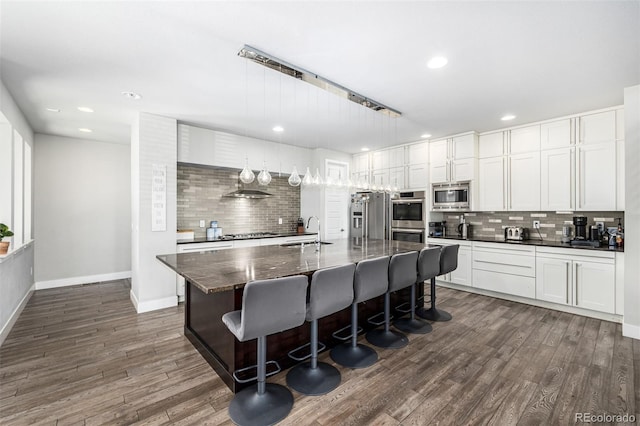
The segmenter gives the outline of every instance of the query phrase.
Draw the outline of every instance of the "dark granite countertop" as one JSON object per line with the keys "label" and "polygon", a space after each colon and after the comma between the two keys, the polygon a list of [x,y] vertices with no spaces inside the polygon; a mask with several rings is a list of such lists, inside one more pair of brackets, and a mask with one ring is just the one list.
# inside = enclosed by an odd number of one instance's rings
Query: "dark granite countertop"
{"label": "dark granite countertop", "polygon": [[314,244],[306,244],[303,249],[299,246],[262,246],[202,252],[159,255],[155,257],[206,293],[221,292],[243,287],[248,281],[303,274],[308,275],[319,269],[358,262],[365,259],[411,251],[418,251],[429,244],[381,240],[343,239],[328,241],[332,244],[321,245],[320,250],[316,252]]}
{"label": "dark granite countertop", "polygon": [[515,245],[526,245],[547,247],[576,249],[581,250],[592,250],[614,252],[624,252],[624,248],[615,247],[611,248],[608,246],[595,247],[587,246],[573,246],[568,243],[563,243],[558,241],[548,240],[531,239],[522,241],[506,241],[503,239],[479,238],[469,238],[465,239],[455,236],[447,236],[445,237],[427,237],[434,239],[443,239],[464,241],[477,242],[484,242],[499,243]]}
{"label": "dark granite countertop", "polygon": [[262,235],[257,237],[233,238],[228,238],[208,239],[205,237],[201,237],[192,239],[184,240],[177,240],[177,244],[188,244],[197,243],[214,242],[233,241],[253,239],[275,238],[282,237],[307,236],[314,236],[318,233],[303,233],[291,232],[289,233],[275,233],[268,235]]}

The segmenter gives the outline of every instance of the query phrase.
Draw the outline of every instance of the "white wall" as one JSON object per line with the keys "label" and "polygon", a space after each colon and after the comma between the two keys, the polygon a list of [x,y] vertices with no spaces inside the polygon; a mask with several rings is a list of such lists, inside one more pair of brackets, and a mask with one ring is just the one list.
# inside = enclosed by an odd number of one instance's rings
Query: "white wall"
{"label": "white wall", "polygon": [[626,88],[624,93],[625,107],[625,231],[625,278],[624,301],[623,335],[640,339],[640,205],[640,169],[638,165],[640,161],[640,85]]}
{"label": "white wall", "polygon": [[77,139],[39,134],[35,136],[35,187],[34,206],[36,246],[35,251],[35,271],[36,289],[108,280],[130,276],[131,266],[130,207],[130,149],[129,145],[107,143],[86,139]]}
{"label": "white wall", "polygon": [[[32,270],[34,262],[33,244],[22,250],[12,254],[0,263],[0,345],[3,342],[33,291],[33,279]],[[0,111],[4,116],[13,129],[17,130],[26,142],[33,148],[33,131],[2,81],[0,81]],[[12,194],[6,194],[6,200],[12,199]]]}
{"label": "white wall", "polygon": [[[132,127],[131,152],[131,216],[132,235],[130,241],[132,252],[132,278],[131,299],[138,313],[177,305],[176,282],[176,274],[156,259],[156,255],[176,252],[177,207],[177,120],[145,113],[141,113]],[[153,165],[166,166],[166,229],[162,231],[152,231],[152,209],[151,202]]]}

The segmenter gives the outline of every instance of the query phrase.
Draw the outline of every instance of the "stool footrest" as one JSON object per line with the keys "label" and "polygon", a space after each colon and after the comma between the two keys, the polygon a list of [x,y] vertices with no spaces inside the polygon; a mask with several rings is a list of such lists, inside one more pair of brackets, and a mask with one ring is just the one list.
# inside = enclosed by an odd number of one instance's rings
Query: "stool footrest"
{"label": "stool footrest", "polygon": [[[378,326],[385,324],[384,314],[386,314],[383,312],[379,312],[379,313],[372,316],[367,319],[367,322],[373,325]],[[381,315],[383,319],[381,321],[376,319],[376,318],[380,317]],[[393,316],[390,316],[390,320],[393,319]]]}
{"label": "stool footrest", "polygon": [[411,302],[405,302],[395,307],[395,310],[402,313],[408,313],[412,311],[413,310],[409,307],[410,303]]}
{"label": "stool footrest", "polygon": [[[304,349],[308,347],[310,347],[311,343],[309,342],[294,349],[288,352],[288,356],[292,359],[296,361],[303,361],[312,357],[312,354],[310,350],[307,354],[303,356],[299,356],[295,353]],[[318,353],[321,352],[326,349],[326,345],[321,342],[318,342]]]}
{"label": "stool footrest", "polygon": [[[259,377],[257,375],[244,379],[238,378],[238,373],[243,373],[249,370],[253,369],[257,369],[257,365],[253,365],[248,367],[247,367],[234,371],[232,375],[235,381],[239,383],[247,383],[255,380]],[[266,377],[269,377],[280,372],[281,368],[277,361],[274,360],[266,362],[266,369],[270,364],[276,366],[276,370],[266,373]]]}
{"label": "stool footrest", "polygon": [[[351,325],[348,325],[332,333],[332,336],[336,339],[342,341],[347,341],[351,339],[352,338],[352,334],[350,333],[346,336],[340,336],[340,333],[344,332],[346,330],[351,330]],[[357,330],[357,334],[359,334],[363,331],[362,327],[358,326]]]}

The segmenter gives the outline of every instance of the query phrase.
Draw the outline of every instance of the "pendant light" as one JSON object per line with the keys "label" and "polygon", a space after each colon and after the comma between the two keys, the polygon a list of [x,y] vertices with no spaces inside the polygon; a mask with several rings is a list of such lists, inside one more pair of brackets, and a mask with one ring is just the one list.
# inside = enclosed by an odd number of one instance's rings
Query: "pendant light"
{"label": "pendant light", "polygon": [[300,185],[302,181],[297,171],[297,169],[295,165],[294,164],[292,172],[288,180],[289,185],[295,187],[299,186]]}
{"label": "pendant light", "polygon": [[240,179],[243,183],[248,184],[254,181],[255,177],[255,175],[253,171],[249,168],[248,162],[248,158],[246,158],[245,161],[245,165],[239,176]]}
{"label": "pendant light", "polygon": [[302,184],[306,185],[304,186],[309,186],[314,184],[314,179],[310,171],[310,168],[308,167],[307,166],[306,171],[304,178],[302,180]]}
{"label": "pendant light", "polygon": [[266,161],[263,161],[263,168],[260,172],[257,178],[258,184],[261,185],[266,186],[270,183],[272,179],[271,175],[267,169],[266,168]]}

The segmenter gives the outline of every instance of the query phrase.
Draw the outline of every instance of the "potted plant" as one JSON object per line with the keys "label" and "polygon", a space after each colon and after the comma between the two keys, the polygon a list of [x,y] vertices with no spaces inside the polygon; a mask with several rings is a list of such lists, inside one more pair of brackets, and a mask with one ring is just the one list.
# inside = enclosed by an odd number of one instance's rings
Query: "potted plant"
{"label": "potted plant", "polygon": [[14,233],[10,230],[9,230],[8,226],[2,223],[0,223],[0,255],[3,254],[7,254],[10,243],[9,240],[5,242],[1,240],[5,237],[10,237],[14,235]]}

